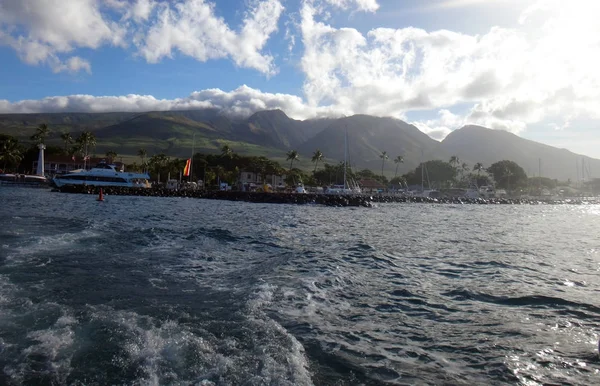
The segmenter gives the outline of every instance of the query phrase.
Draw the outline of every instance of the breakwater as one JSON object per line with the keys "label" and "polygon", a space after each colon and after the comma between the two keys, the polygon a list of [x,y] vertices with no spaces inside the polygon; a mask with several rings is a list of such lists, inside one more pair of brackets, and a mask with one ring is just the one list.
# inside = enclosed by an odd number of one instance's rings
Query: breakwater
{"label": "breakwater", "polygon": [[[340,206],[369,207],[376,203],[423,203],[456,204],[494,205],[503,204],[521,205],[550,204],[597,204],[598,200],[569,199],[559,200],[542,200],[503,198],[486,198],[445,197],[435,198],[380,194],[372,195],[365,194],[361,195],[345,195],[308,193],[304,194],[292,193],[275,193],[228,191],[180,190],[174,190],[163,188],[151,188],[103,187],[103,194],[110,195],[148,196],[157,197],[184,197],[261,203],[298,204],[315,204],[329,206]],[[69,185],[53,190],[66,193],[99,195],[100,188],[95,186]]]}

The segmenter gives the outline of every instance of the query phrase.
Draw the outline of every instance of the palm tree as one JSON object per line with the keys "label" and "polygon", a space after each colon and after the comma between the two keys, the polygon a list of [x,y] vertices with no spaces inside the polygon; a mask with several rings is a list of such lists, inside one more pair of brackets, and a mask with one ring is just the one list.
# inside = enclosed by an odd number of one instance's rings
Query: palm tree
{"label": "palm tree", "polygon": [[482,163],[479,162],[475,164],[473,168],[473,171],[477,171],[478,176],[479,176],[481,171],[484,170],[484,167]]}
{"label": "palm tree", "polygon": [[291,161],[290,162],[290,170],[292,169],[293,163],[294,161],[299,159],[299,155],[297,151],[295,150],[291,150],[287,152],[287,160]]}
{"label": "palm tree", "polygon": [[229,145],[223,145],[221,148],[221,152],[222,156],[227,158],[231,158],[233,154],[233,151]]}
{"label": "palm tree", "polygon": [[141,165],[143,172],[147,172],[146,171],[147,166],[145,160],[147,156],[147,152],[144,148],[140,148],[137,153],[137,154],[141,159],[142,163]]}
{"label": "palm tree", "polygon": [[47,124],[43,123],[41,124],[40,124],[36,130],[35,134],[30,137],[30,138],[38,144],[43,144],[45,139],[49,134],[50,130]]}
{"label": "palm tree", "polygon": [[96,139],[93,133],[89,131],[83,131],[80,135],[77,140],[78,144],[80,145],[84,155],[84,165],[89,157],[89,153],[92,148],[96,146]]}
{"label": "palm tree", "polygon": [[0,162],[3,162],[3,171],[6,171],[6,164],[11,165],[20,163],[23,157],[17,141],[14,139],[8,139],[3,142],[0,148]]}
{"label": "palm tree", "polygon": [[109,160],[109,161],[111,164],[116,157],[117,157],[117,153],[115,151],[109,150],[111,151],[106,152],[106,156]]}
{"label": "palm tree", "polygon": [[318,149],[313,153],[313,154],[311,161],[315,163],[315,167],[314,172],[316,172],[319,161],[321,161],[322,160],[324,156],[322,152]]}
{"label": "palm tree", "polygon": [[394,160],[394,163],[396,163],[396,167],[394,179],[395,177],[396,179],[397,175],[399,164],[404,163],[404,161],[403,156],[398,155]]}
{"label": "palm tree", "polygon": [[458,156],[454,155],[450,157],[449,163],[454,167],[455,167],[460,164],[460,160]]}
{"label": "palm tree", "polygon": [[148,162],[150,170],[157,174],[157,180],[160,184],[160,174],[162,170],[164,174],[165,167],[166,168],[170,161],[170,158],[163,153],[152,155]]}
{"label": "palm tree", "polygon": [[69,144],[70,146],[73,142],[73,138],[69,132],[65,132],[61,134],[60,137],[64,144],[65,148],[65,154],[68,154],[69,152]]}
{"label": "palm tree", "polygon": [[82,145],[83,150],[85,156],[88,156],[91,149],[95,147],[96,143],[96,139],[93,133],[89,131],[83,131],[80,135],[77,140],[78,143]]}
{"label": "palm tree", "polygon": [[387,152],[385,151],[383,151],[380,155],[379,157],[382,159],[382,166],[381,175],[383,178],[383,172],[385,161],[389,158]]}
{"label": "palm tree", "polygon": [[214,168],[216,173],[217,181],[220,185],[221,179],[221,178],[225,173],[226,172],[225,168],[220,165]]}

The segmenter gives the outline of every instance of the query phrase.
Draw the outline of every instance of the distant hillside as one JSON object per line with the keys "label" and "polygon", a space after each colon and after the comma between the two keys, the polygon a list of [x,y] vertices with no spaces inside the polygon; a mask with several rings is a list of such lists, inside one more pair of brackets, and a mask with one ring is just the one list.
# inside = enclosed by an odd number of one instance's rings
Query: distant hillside
{"label": "distant hillside", "polygon": [[400,164],[398,171],[399,175],[413,169],[423,160],[436,159],[446,159],[450,157],[442,150],[439,142],[434,140],[419,130],[414,126],[393,118],[382,118],[364,115],[357,115],[333,120],[329,126],[299,147],[300,153],[309,155],[318,148],[329,158],[344,160],[344,138],[346,127],[348,132],[348,151],[351,164],[359,168],[367,167],[376,171],[381,169],[381,151],[386,151],[389,157],[385,165],[386,175],[393,175],[395,168],[393,159],[400,155],[404,156],[404,164]]}
{"label": "distant hillside", "polygon": [[[40,123],[47,123],[52,131],[47,143],[60,145],[60,133],[68,131],[75,137],[83,130],[91,130],[97,136],[97,154],[112,150],[122,155],[134,155],[141,146],[151,154],[163,152],[171,156],[184,157],[191,153],[192,139],[195,135],[195,151],[219,153],[220,146],[227,143],[239,154],[264,155],[284,162],[286,151],[293,149],[300,151],[299,167],[310,168],[310,157],[317,148],[324,153],[326,162],[338,162],[344,159],[344,132],[348,130],[349,161],[353,167],[381,171],[381,152],[386,151],[389,157],[385,165],[385,174],[393,177],[395,166],[392,159],[401,154],[405,161],[399,168],[399,174],[412,170],[423,160],[438,159],[447,160],[454,154],[472,167],[478,161],[487,166],[504,159],[513,160],[522,166],[529,175],[538,174],[538,159],[542,159],[542,176],[564,180],[577,178],[576,162],[580,165],[582,157],[571,152],[524,139],[504,131],[497,131],[475,126],[466,126],[453,132],[441,143],[432,139],[412,125],[397,119],[358,115],[336,119],[332,118],[314,119],[302,121],[291,119],[281,110],[260,111],[245,119],[232,119],[216,109],[136,113],[95,113],[17,114],[0,114],[0,133],[14,135],[26,142]],[[600,171],[600,161],[584,156],[590,171]]]}
{"label": "distant hillside", "polygon": [[90,129],[94,130],[118,123],[131,118],[137,115],[137,113],[130,113],[112,112],[110,113],[55,113],[33,114],[0,114],[0,132],[19,137],[28,137],[33,134],[39,124],[45,123],[52,127],[55,132],[59,133],[63,130],[74,132],[78,132]]}
{"label": "distant hillside", "polygon": [[600,171],[600,160],[578,155],[565,149],[561,149],[522,138],[514,134],[504,131],[487,129],[479,126],[470,125],[454,131],[447,136],[441,143],[441,148],[448,154],[456,155],[462,160],[468,162],[471,166],[477,162],[482,162],[486,168],[495,162],[506,159],[514,161],[524,168],[525,172],[530,176],[539,175],[539,163],[541,158],[541,176],[563,180],[575,180],[577,176],[577,163],[581,171],[581,159],[585,158],[584,163],[588,165],[591,170]]}

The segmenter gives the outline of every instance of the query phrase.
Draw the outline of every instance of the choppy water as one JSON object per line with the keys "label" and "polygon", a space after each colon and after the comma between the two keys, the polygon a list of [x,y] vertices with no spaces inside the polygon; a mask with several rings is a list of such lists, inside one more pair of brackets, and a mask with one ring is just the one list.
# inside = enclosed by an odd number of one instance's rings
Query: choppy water
{"label": "choppy water", "polygon": [[597,343],[600,324],[600,206],[469,206],[392,204],[371,208],[331,208],[315,206],[269,205],[173,198],[111,197],[99,204],[92,196],[62,194],[14,188],[1,188],[0,201],[0,384],[182,384],[223,385],[538,384],[549,383],[583,385],[600,383]]}

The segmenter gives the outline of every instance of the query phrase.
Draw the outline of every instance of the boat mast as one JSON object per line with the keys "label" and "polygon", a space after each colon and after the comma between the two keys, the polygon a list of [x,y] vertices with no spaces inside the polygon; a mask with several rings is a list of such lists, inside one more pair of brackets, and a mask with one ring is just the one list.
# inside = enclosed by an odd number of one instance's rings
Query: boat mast
{"label": "boat mast", "polygon": [[539,195],[541,196],[542,189],[542,185],[541,164],[541,158],[539,158],[538,161],[538,174],[539,184],[538,182]]}
{"label": "boat mast", "polygon": [[421,182],[422,191],[420,192],[424,192],[424,171],[423,154],[423,150],[421,150],[421,170],[422,174],[421,178],[422,184]]}
{"label": "boat mast", "polygon": [[345,134],[344,153],[344,190],[348,189],[347,188],[347,163],[347,126],[346,124],[345,130]]}
{"label": "boat mast", "polygon": [[190,161],[189,180],[191,183],[193,174],[192,175],[193,162],[195,143],[195,133],[193,133],[193,138],[192,151]]}

